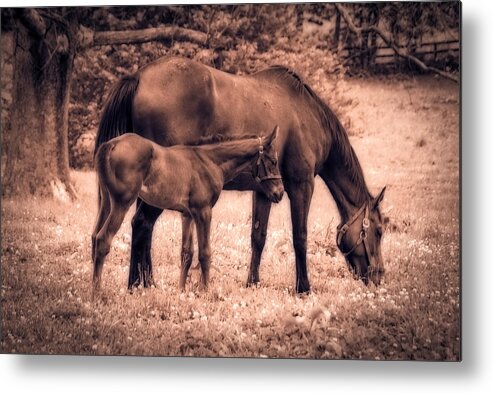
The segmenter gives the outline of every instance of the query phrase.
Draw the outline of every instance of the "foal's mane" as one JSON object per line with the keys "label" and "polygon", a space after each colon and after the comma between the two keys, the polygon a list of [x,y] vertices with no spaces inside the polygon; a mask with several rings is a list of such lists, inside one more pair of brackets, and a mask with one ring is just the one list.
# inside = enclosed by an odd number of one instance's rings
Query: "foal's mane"
{"label": "foal's mane", "polygon": [[314,109],[320,120],[326,132],[330,132],[334,142],[330,154],[338,158],[343,164],[351,178],[359,190],[367,198],[372,198],[365,181],[360,163],[351,145],[346,131],[335,114],[327,104],[314,92],[310,86],[306,84],[300,76],[293,70],[281,65],[275,65],[257,73],[253,76],[264,78],[275,79],[288,87],[299,97],[311,103],[310,107]]}
{"label": "foal's mane", "polygon": [[184,144],[184,145],[189,146],[197,146],[215,144],[234,141],[249,139],[258,138],[259,136],[254,134],[242,135],[232,135],[216,134],[211,135],[207,135],[203,136],[198,139]]}

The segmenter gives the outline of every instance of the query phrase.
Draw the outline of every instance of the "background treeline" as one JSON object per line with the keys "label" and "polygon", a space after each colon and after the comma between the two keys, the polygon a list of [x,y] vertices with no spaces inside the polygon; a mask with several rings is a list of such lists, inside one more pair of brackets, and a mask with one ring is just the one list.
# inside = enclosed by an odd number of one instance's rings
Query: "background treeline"
{"label": "background treeline", "polygon": [[[421,71],[414,64],[382,49],[385,45],[376,32],[364,32],[360,36],[351,31],[334,4],[265,4],[231,5],[74,8],[82,25],[93,31],[128,31],[154,28],[165,25],[181,27],[206,34],[206,44],[202,45],[184,40],[175,41],[171,39],[135,44],[107,45],[92,47],[78,53],[75,61],[69,112],[69,129],[68,133],[70,166],[76,168],[90,168],[92,164],[92,146],[105,95],[118,78],[136,71],[141,67],[162,56],[173,55],[189,57],[225,71],[240,74],[251,73],[271,65],[280,64],[293,68],[321,95],[347,123],[344,111],[352,102],[342,99],[343,79],[345,75],[367,75],[371,73],[415,73]],[[459,6],[457,2],[435,3],[407,3],[344,4],[356,26],[376,26],[390,36],[397,45],[426,63],[452,73],[459,71],[459,52],[453,43],[458,42]],[[9,110],[11,102],[12,53],[14,44],[9,37],[8,21],[9,9],[3,9],[2,15],[2,118],[4,129],[9,129]],[[446,42],[435,46],[421,54],[420,48],[431,42]]]}

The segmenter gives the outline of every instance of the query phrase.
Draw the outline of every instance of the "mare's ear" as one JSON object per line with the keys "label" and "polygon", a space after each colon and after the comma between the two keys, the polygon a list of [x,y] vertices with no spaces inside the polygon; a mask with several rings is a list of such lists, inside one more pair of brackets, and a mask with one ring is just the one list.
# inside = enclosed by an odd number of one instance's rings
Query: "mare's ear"
{"label": "mare's ear", "polygon": [[385,194],[386,186],[384,186],[377,197],[373,199],[373,204],[372,208],[375,209],[377,208],[383,199]]}
{"label": "mare's ear", "polygon": [[272,131],[271,133],[266,136],[265,141],[266,146],[272,144],[272,143],[277,137],[279,129],[279,127],[277,124]]}

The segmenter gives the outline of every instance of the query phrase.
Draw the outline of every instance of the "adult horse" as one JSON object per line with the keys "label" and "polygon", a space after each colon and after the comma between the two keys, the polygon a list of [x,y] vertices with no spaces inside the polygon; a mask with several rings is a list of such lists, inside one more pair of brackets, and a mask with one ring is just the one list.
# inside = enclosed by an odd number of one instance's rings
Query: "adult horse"
{"label": "adult horse", "polygon": [[[203,136],[219,133],[225,135],[240,135],[268,129],[274,124],[279,124],[278,146],[279,164],[285,189],[290,200],[291,216],[296,264],[296,291],[302,294],[310,290],[306,259],[307,245],[307,221],[316,175],[320,175],[335,199],[343,223],[338,228],[337,243],[350,268],[367,285],[370,279],[378,286],[384,272],[380,248],[383,221],[379,208],[385,188],[375,198],[371,195],[366,185],[361,167],[343,127],[333,112],[299,76],[285,67],[275,66],[248,76],[237,76],[220,71],[188,59],[167,57],[147,65],[131,76],[123,78],[113,87],[103,111],[96,141],[96,149],[105,141],[127,132],[134,132],[163,146],[188,143]],[[162,211],[138,200],[137,211],[132,221],[131,263],[128,282],[129,288],[136,285],[152,285],[151,245],[153,226]],[[259,283],[259,265],[266,238],[271,202],[262,192],[250,174],[242,174],[226,185],[227,189],[254,190],[251,238],[252,253],[247,285]]]}

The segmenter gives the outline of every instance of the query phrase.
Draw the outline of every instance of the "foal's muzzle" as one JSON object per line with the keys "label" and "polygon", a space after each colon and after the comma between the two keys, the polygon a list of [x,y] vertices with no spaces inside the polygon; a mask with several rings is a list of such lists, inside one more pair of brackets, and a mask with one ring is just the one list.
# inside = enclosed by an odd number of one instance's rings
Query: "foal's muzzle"
{"label": "foal's muzzle", "polygon": [[278,203],[282,200],[284,193],[284,189],[281,185],[280,187],[276,187],[276,189],[270,192],[268,196],[269,200],[274,203]]}

